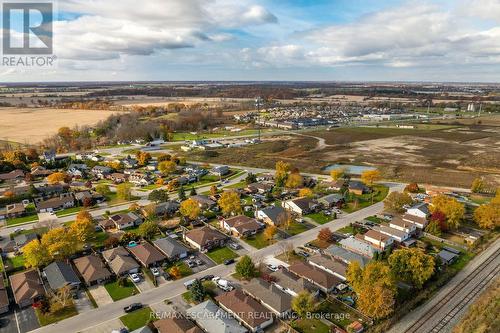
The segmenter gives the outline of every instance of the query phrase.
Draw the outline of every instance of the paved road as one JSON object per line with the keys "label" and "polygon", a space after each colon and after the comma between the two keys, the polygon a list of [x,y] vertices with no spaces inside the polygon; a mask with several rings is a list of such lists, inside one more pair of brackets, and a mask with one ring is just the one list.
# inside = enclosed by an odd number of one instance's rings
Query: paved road
{"label": "paved road", "polygon": [[[40,332],[55,333],[78,332],[114,319],[123,315],[123,307],[134,302],[139,302],[150,305],[162,302],[166,299],[176,296],[185,291],[183,283],[194,278],[202,277],[207,274],[211,274],[221,276],[227,276],[233,272],[234,266],[219,265],[198,273],[194,274],[186,278],[165,284],[159,287],[114,303],[93,310],[62,321],[58,323],[40,328],[33,332]],[[381,202],[345,216],[339,219],[306,231],[298,235],[289,238],[284,242],[291,242],[295,245],[303,244],[316,238],[320,228],[328,227],[333,230],[337,230],[350,224],[351,223],[379,213],[383,210],[383,203]],[[282,252],[280,243],[277,243],[262,249],[254,251],[249,254],[254,260],[261,260],[265,258]],[[391,191],[401,191],[403,186],[399,184],[388,184]]]}
{"label": "paved road", "polygon": [[486,289],[490,282],[494,277],[499,275],[500,255],[500,238],[492,245],[473,260],[436,294],[432,299],[413,311],[411,312],[390,329],[388,333],[415,332],[423,333],[432,332],[450,332],[453,327],[458,321],[468,307],[474,300],[482,290]]}

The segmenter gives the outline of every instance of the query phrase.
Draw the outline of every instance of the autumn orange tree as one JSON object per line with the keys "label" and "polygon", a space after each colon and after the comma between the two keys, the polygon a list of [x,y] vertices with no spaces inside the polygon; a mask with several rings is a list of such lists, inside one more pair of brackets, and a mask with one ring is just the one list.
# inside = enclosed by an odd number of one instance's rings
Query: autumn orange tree
{"label": "autumn orange tree", "polygon": [[62,172],[55,172],[47,176],[47,182],[50,184],[54,184],[59,183],[64,181],[66,177],[66,174]]}
{"label": "autumn orange tree", "polygon": [[218,201],[218,205],[219,205],[224,215],[237,214],[242,212],[241,202],[239,193],[238,193],[234,191],[226,191],[221,194],[221,196]]}
{"label": "autumn orange tree", "polygon": [[500,203],[494,203],[484,204],[478,207],[474,212],[474,220],[478,225],[480,227],[486,229],[494,229],[500,227]]}
{"label": "autumn orange tree", "polygon": [[174,161],[170,161],[163,161],[158,164],[158,169],[162,174],[167,175],[172,173],[173,172],[177,169],[177,165]]}
{"label": "autumn orange tree", "polygon": [[271,241],[274,237],[277,231],[277,227],[273,225],[268,225],[265,229],[263,233],[264,238],[268,241]]}
{"label": "autumn orange tree", "polygon": [[443,213],[446,217],[446,224],[447,228],[452,229],[457,229],[459,226],[461,221],[464,217],[465,213],[465,206],[454,198],[441,194],[432,198],[432,204],[430,208],[432,213],[439,211]]}
{"label": "autumn orange tree", "polygon": [[331,179],[335,181],[339,179],[343,176],[344,176],[345,172],[346,172],[344,168],[335,168],[337,169],[332,169],[330,172]]}
{"label": "autumn orange tree", "polygon": [[333,238],[333,232],[328,228],[323,228],[319,231],[318,235],[318,239],[327,242],[331,242]]}
{"label": "autumn orange tree", "polygon": [[70,230],[75,236],[77,240],[83,243],[91,239],[94,233],[94,221],[92,215],[86,210],[81,210],[77,215],[75,221],[70,226]]}
{"label": "autumn orange tree", "polygon": [[290,164],[283,161],[277,161],[275,167],[275,182],[276,186],[281,187],[285,185],[286,180],[288,176],[288,173],[290,169]]}
{"label": "autumn orange tree", "polygon": [[301,197],[313,197],[314,193],[313,192],[310,188],[303,188],[299,190],[298,196]]}
{"label": "autumn orange tree", "polygon": [[292,172],[289,174],[285,183],[285,186],[288,188],[297,188],[303,185],[303,178],[300,174],[298,170],[294,170],[294,172]]}
{"label": "autumn orange tree", "polygon": [[346,275],[348,281],[358,296],[358,309],[370,317],[377,319],[381,319],[387,317],[394,311],[396,292],[397,288],[390,268],[385,262],[379,261],[371,261],[362,269],[357,261],[354,261],[349,264]]}
{"label": "autumn orange tree", "polygon": [[182,201],[180,207],[180,212],[183,216],[192,220],[196,219],[199,215],[200,215],[201,211],[199,204],[195,199],[189,198],[189,199]]}
{"label": "autumn orange tree", "polygon": [[[376,170],[370,170],[364,171],[361,175],[361,179],[363,183],[364,183],[371,188],[373,187],[374,184],[381,179],[381,174],[379,170],[375,169]],[[372,188],[371,201],[373,205],[374,197],[374,192]]]}

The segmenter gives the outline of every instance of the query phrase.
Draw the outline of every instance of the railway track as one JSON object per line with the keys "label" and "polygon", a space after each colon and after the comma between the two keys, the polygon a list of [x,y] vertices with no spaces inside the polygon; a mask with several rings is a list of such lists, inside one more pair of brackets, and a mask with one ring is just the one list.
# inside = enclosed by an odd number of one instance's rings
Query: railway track
{"label": "railway track", "polygon": [[500,272],[500,265],[497,264],[486,276],[478,281],[475,281],[480,273],[500,256],[500,249],[498,249],[487,259],[477,267],[464,279],[446,294],[439,302],[434,305],[421,317],[404,332],[409,333],[423,332],[422,327],[432,319],[439,310],[443,309],[456,295],[460,291],[467,286],[469,287],[473,284],[472,290],[456,305],[434,326],[426,332],[430,332],[434,333],[441,332],[446,326],[460,311],[462,309],[471,302],[474,297]]}

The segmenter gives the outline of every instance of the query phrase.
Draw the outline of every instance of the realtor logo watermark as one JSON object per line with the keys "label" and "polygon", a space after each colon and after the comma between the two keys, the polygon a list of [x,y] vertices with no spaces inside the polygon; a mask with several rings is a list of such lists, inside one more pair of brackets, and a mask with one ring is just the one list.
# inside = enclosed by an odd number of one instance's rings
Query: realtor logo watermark
{"label": "realtor logo watermark", "polygon": [[51,1],[35,2],[19,1],[2,1],[2,26],[3,30],[2,37],[2,66],[13,67],[53,67],[55,63],[56,57],[53,53],[53,33],[54,3]]}

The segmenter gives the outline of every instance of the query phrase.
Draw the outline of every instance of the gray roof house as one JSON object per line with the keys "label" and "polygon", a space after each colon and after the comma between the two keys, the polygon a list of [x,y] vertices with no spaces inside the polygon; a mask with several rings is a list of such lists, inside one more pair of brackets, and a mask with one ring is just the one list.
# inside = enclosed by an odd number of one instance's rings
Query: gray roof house
{"label": "gray roof house", "polygon": [[270,206],[263,209],[256,211],[256,218],[268,224],[270,224],[278,226],[280,225],[280,216],[283,216],[286,212],[284,208],[275,206]]}
{"label": "gray roof house", "polygon": [[117,247],[102,252],[102,256],[108,264],[112,271],[117,275],[122,275],[131,273],[135,273],[139,270],[140,266],[135,259],[133,259],[128,251],[122,246]]}
{"label": "gray roof house", "polygon": [[327,252],[334,257],[342,261],[347,264],[351,262],[356,261],[359,263],[362,268],[371,260],[368,258],[356,253],[350,251],[341,247],[334,245],[332,245],[326,249],[326,253]]}
{"label": "gray roof house", "polygon": [[187,310],[187,315],[195,320],[199,327],[201,327],[204,331],[212,333],[247,333],[248,331],[245,327],[241,326],[236,320],[212,301],[209,300],[192,307]]}
{"label": "gray roof house", "polygon": [[338,193],[334,193],[322,197],[318,199],[318,202],[324,206],[325,207],[333,207],[342,202],[344,202],[345,199],[343,195]]}
{"label": "gray roof house", "polygon": [[181,243],[170,237],[166,237],[160,239],[154,240],[153,243],[157,248],[165,254],[170,261],[175,261],[184,258],[188,256],[189,250],[186,246]]}
{"label": "gray roof house", "polygon": [[270,274],[275,280],[274,284],[284,291],[292,296],[297,296],[301,292],[306,291],[315,294],[320,290],[310,282],[304,278],[300,277],[289,271],[285,269],[281,269],[277,271]]}
{"label": "gray roof house", "polygon": [[243,287],[246,293],[259,300],[265,306],[271,310],[277,315],[281,317],[284,316],[291,311],[292,296],[281,289],[275,285],[268,282],[264,280],[258,278],[253,280],[247,285]]}
{"label": "gray roof house", "polygon": [[63,287],[68,286],[75,288],[80,286],[81,282],[71,266],[71,265],[62,261],[57,261],[50,264],[44,269],[42,274],[46,278],[49,285],[52,290],[57,290]]}

